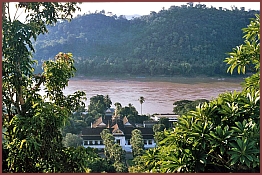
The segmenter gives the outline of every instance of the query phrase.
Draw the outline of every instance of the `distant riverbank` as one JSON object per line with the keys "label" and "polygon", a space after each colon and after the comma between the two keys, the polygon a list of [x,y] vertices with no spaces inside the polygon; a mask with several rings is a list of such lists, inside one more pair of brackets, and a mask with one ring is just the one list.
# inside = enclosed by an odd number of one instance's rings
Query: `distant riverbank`
{"label": "distant riverbank", "polygon": [[219,77],[213,76],[215,77],[201,76],[190,77],[182,76],[171,76],[173,77],[165,76],[146,76],[140,75],[142,76],[128,75],[115,75],[117,76],[109,75],[110,76],[104,75],[94,76],[88,75],[90,76],[77,76],[72,78],[71,80],[85,80],[100,81],[111,80],[118,81],[116,80],[123,81],[121,80],[137,81],[150,82],[154,81],[161,82],[170,82],[187,84],[198,83],[209,83],[222,81],[225,82],[236,82],[236,83],[244,81],[244,78],[247,76],[233,76]]}

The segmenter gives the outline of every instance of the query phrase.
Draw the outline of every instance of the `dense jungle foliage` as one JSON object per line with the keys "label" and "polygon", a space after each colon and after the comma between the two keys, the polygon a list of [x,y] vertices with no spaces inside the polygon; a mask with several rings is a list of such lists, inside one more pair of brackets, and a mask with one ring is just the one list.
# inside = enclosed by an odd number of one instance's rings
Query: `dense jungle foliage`
{"label": "dense jungle foliage", "polygon": [[103,11],[75,17],[70,23],[66,21],[55,24],[55,26],[49,28],[49,34],[39,36],[35,46],[36,52],[34,57],[38,60],[46,60],[55,56],[60,51],[74,53],[76,69],[78,75],[113,75],[120,74],[143,75],[164,75],[168,76],[181,75],[206,75],[210,76],[221,75],[226,76],[226,65],[223,61],[230,50],[241,42],[242,34],[241,29],[247,26],[250,18],[253,18],[255,13],[260,13],[257,11],[246,11],[242,9],[233,8],[229,10],[225,9],[208,8],[203,4],[196,4],[188,3],[187,5],[177,6],[171,6],[168,10],[163,9],[157,13],[153,11],[148,15],[128,20],[123,15],[119,16],[107,14]]}

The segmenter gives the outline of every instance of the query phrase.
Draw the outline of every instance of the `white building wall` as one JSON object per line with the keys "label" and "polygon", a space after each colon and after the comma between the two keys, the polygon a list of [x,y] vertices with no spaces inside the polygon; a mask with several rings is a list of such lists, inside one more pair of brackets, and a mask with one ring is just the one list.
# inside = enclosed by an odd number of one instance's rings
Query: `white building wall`
{"label": "white building wall", "polygon": [[124,150],[127,152],[132,152],[132,150],[131,145],[125,145]]}
{"label": "white building wall", "polygon": [[[104,149],[105,146],[102,144],[101,145],[102,141],[103,140],[83,140],[83,142],[82,146],[86,148],[88,147],[100,149]],[[86,143],[88,144],[85,144]]]}
{"label": "white building wall", "polygon": [[123,149],[125,146],[126,140],[125,142],[125,137],[123,136],[113,136],[115,137],[115,141],[118,140],[120,140],[120,147],[121,145]]}
{"label": "white building wall", "polygon": [[[118,138],[120,141],[120,145],[124,151],[125,150],[127,152],[132,152],[132,150],[131,145],[128,145],[128,143],[124,136],[115,136],[115,142]],[[93,140],[85,140],[83,141],[83,145],[86,149],[88,147],[100,149],[104,149],[105,147],[105,145],[101,145],[99,141],[97,146],[96,144],[95,146],[95,141]],[[149,140],[146,140],[146,144],[144,144],[144,148],[146,149],[153,148],[157,145],[156,144],[154,140],[155,139],[150,139],[152,143],[151,145],[149,142]],[[88,143],[92,142],[94,144],[91,144],[85,145],[84,142],[88,142]]]}
{"label": "white building wall", "polygon": [[152,143],[151,145],[149,142],[149,140],[147,140],[147,144],[144,144],[144,147],[145,149],[154,148],[156,145],[155,141],[152,139],[150,139]]}

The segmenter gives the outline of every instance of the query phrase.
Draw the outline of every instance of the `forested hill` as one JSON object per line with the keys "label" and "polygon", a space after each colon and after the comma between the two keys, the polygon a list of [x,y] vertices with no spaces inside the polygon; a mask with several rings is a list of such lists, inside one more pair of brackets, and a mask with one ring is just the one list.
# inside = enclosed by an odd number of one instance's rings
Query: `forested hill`
{"label": "forested hill", "polygon": [[62,22],[54,26],[49,28],[49,34],[40,36],[35,44],[36,48],[35,58],[38,60],[46,60],[53,57],[59,52],[72,52],[76,61],[77,74],[82,75],[113,75],[120,74],[143,75],[206,75],[210,76],[219,75],[225,75],[227,67],[223,61],[229,52],[237,45],[242,44],[242,28],[247,27],[250,21],[260,11],[245,11],[242,9],[225,9],[207,8],[202,4],[192,5],[173,6],[166,10],[164,9],[158,12],[152,12],[148,15],[128,20],[124,16],[108,15],[103,11],[92,14],[88,14],[74,18],[71,22]]}

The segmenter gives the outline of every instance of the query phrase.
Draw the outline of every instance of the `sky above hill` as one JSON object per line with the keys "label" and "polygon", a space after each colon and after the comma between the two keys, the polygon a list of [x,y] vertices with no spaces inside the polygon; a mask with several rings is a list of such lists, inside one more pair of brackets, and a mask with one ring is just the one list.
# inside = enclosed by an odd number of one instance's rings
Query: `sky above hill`
{"label": "sky above hill", "polygon": [[[150,14],[150,10],[151,11],[159,12],[163,7],[166,9],[170,8],[170,6],[178,6],[185,5],[188,3],[186,2],[85,2],[81,4],[81,12],[78,12],[78,14],[88,13],[89,11],[92,12],[98,11],[105,10],[106,14],[108,12],[112,12],[113,14],[120,15],[135,15],[133,14],[142,15],[146,15]],[[207,7],[212,7],[210,6],[217,7],[215,8],[221,7],[229,9],[233,6],[240,8],[241,7],[245,7],[245,11],[250,9],[255,10],[260,10],[260,2],[201,2],[199,3],[207,5]],[[197,4],[200,2],[196,2],[193,4]]]}
{"label": "sky above hill", "polygon": [[[96,11],[100,11],[105,10],[105,13],[112,12],[112,14],[116,14],[117,16],[124,15],[128,16],[137,15],[148,15],[152,11],[158,12],[164,8],[164,9],[168,9],[172,6],[178,6],[185,5],[188,3],[186,2],[81,2],[83,3],[79,6],[81,7],[81,12],[77,11],[74,16],[76,16],[80,14],[88,14],[89,12],[93,13]],[[217,8],[221,7],[229,9],[234,6],[239,8],[241,7],[245,7],[245,10],[260,10],[260,2],[194,2],[194,5],[199,3],[204,4],[208,7],[214,6],[213,7]],[[25,18],[25,14],[24,16],[22,9],[16,14],[21,16],[18,19]],[[16,2],[12,3],[13,6],[11,12],[13,14],[15,14],[15,8],[14,4],[18,2]]]}

